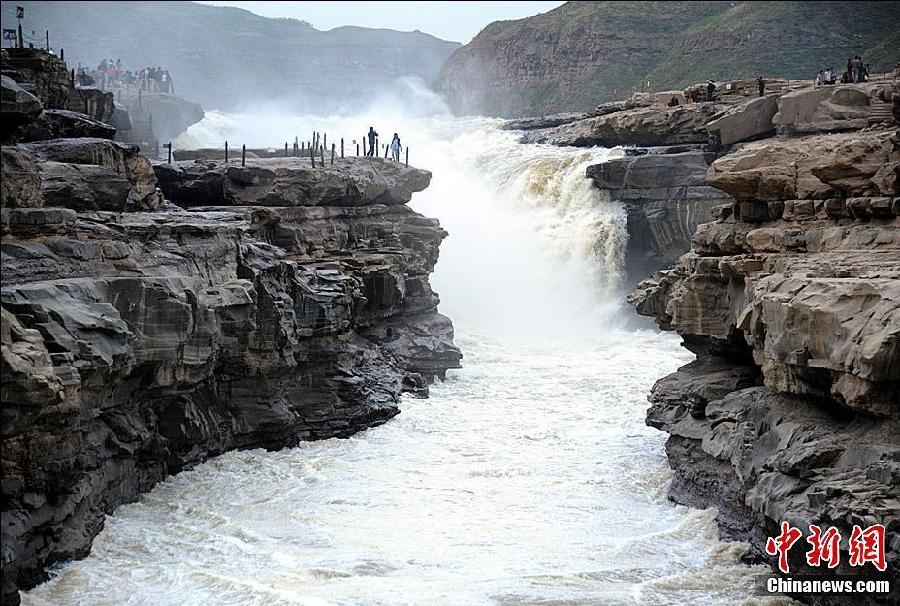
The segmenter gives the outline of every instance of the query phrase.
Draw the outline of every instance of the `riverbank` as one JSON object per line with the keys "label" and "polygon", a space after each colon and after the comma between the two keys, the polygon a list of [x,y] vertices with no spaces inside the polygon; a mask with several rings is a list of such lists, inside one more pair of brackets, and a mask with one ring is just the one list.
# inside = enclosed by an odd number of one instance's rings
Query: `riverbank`
{"label": "riverbank", "polygon": [[[586,175],[628,209],[630,271],[675,262],[642,283],[630,298],[640,314],[654,317],[663,329],[676,331],[698,359],[656,383],[651,393],[647,423],[671,434],[665,450],[675,474],[668,495],[676,502],[697,507],[717,507],[721,537],[751,544],[750,560],[776,564],[764,545],[785,520],[805,531],[812,524],[837,527],[845,550],[853,525],[885,525],[886,578],[897,586],[900,521],[896,436],[900,430],[900,325],[896,322],[900,311],[900,205],[900,144],[896,135],[900,98],[896,81],[877,75],[869,83],[816,87],[805,81],[770,81],[765,96],[758,96],[754,80],[719,83],[716,102],[684,103],[691,90],[635,96],[626,102],[607,103],[588,115],[515,121],[509,127],[524,129],[523,141],[561,145],[635,145],[622,158],[589,168]],[[790,552],[791,574],[822,574],[804,561],[805,548]],[[811,604],[845,604],[846,597],[797,595]],[[889,596],[854,596],[856,604],[890,603]],[[841,574],[859,574],[844,561],[837,570]]]}

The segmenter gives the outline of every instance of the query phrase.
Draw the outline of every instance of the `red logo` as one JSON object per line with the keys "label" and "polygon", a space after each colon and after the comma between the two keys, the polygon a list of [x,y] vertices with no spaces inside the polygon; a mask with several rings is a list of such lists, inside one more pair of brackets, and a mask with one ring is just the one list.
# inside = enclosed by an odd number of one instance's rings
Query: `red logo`
{"label": "red logo", "polygon": [[787,557],[787,553],[796,541],[801,538],[802,533],[799,529],[792,527],[786,522],[781,522],[781,533],[775,538],[768,538],[765,548],[766,553],[773,556],[777,554],[779,556],[778,565],[779,569],[785,574],[789,572],[789,567]]}
{"label": "red logo", "polygon": [[885,539],[885,527],[879,523],[862,530],[857,524],[853,526],[851,536],[849,540],[849,564],[853,566],[862,566],[868,562],[872,562],[879,571],[885,571],[886,567],[884,543]]}
{"label": "red logo", "polygon": [[834,527],[830,527],[823,533],[820,527],[815,525],[809,525],[811,535],[806,539],[811,546],[806,555],[807,562],[811,566],[820,566],[822,562],[827,562],[829,568],[834,568],[839,564],[840,558],[839,543],[841,538],[838,529]]}
{"label": "red logo", "polygon": [[[859,567],[871,562],[880,571],[886,571],[885,548],[885,527],[880,524],[875,524],[863,529],[857,525],[853,525],[849,545],[849,565]],[[840,561],[840,545],[841,535],[837,528],[829,527],[825,530],[816,525],[809,525],[810,533],[806,540],[811,545],[806,554],[806,561],[811,566],[820,566],[824,563],[830,568],[836,568]],[[780,535],[768,538],[765,547],[766,553],[772,556],[778,555],[778,568],[782,573],[789,574],[788,552],[802,535],[801,529],[792,526],[787,522],[782,522]]]}

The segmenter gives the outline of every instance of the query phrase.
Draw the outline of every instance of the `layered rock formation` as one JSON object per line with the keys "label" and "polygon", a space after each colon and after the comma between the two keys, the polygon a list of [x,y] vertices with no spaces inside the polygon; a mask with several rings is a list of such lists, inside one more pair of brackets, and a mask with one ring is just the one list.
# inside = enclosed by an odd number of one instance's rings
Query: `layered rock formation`
{"label": "layered rock formation", "polygon": [[731,201],[727,194],[706,184],[706,175],[709,164],[715,157],[715,152],[703,150],[699,145],[669,148],[653,148],[641,150],[629,150],[626,156],[588,167],[587,174],[598,188],[610,192],[611,198],[625,205],[629,238],[626,253],[626,272],[633,286],[641,277],[674,263],[689,247],[692,234],[697,226],[709,220],[711,207]]}
{"label": "layered rock formation", "polygon": [[456,113],[515,117],[567,111],[588,111],[599,101],[618,99],[635,90],[663,90],[683,87],[693,82],[763,75],[806,79],[829,65],[839,71],[849,55],[862,55],[871,61],[874,71],[892,69],[900,58],[900,15],[892,3],[777,2],[732,2],[568,2],[551,11],[521,20],[494,22],[482,30],[471,42],[454,52],[442,67],[439,87]]}
{"label": "layered rock formation", "polygon": [[[718,508],[718,520],[723,536],[750,542],[752,557],[774,561],[764,551],[766,537],[777,535],[780,522],[788,521],[805,532],[810,524],[838,527],[845,555],[852,525],[883,524],[886,528],[887,579],[900,583],[897,547],[900,543],[900,210],[900,149],[893,131],[876,131],[770,139],[739,145],[711,165],[706,182],[736,198],[734,204],[721,207],[716,221],[699,226],[691,250],[677,265],[646,280],[630,298],[640,313],[655,317],[664,329],[677,331],[698,359],[658,382],[653,388],[647,422],[669,433],[667,452],[674,474],[669,496],[686,505]],[[790,551],[791,575],[822,574],[824,570],[806,565],[804,545]],[[813,604],[847,604],[847,597],[802,596]],[[855,596],[853,603],[891,603],[892,596]],[[844,559],[836,573],[859,575]]]}
{"label": "layered rock formation", "polygon": [[[289,447],[301,440],[343,436],[383,422],[397,414],[400,393],[427,394],[428,382],[460,364],[450,320],[436,312],[438,298],[428,283],[444,233],[436,221],[413,212],[403,203],[429,184],[430,173],[373,159],[350,158],[313,171],[303,159],[253,160],[245,167],[220,163],[151,166],[133,147],[100,139],[68,139],[3,148],[2,275],[3,600],[17,603],[16,590],[42,581],[48,564],[86,555],[107,514],[169,475],[229,449]],[[162,200],[156,184],[190,211]]]}
{"label": "layered rock formation", "polygon": [[67,137],[100,137],[112,139],[115,135],[115,128],[107,123],[113,118],[114,110],[113,94],[93,88],[77,88],[64,60],[41,49],[11,48],[0,51],[0,64],[3,74],[3,106],[4,120],[0,130],[0,142],[24,142]]}

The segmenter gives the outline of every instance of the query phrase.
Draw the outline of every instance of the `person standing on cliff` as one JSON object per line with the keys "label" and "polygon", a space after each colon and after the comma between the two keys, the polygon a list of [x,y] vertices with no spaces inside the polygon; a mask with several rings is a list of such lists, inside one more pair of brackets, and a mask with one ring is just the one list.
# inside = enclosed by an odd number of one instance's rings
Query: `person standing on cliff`
{"label": "person standing on cliff", "polygon": [[400,139],[397,133],[394,133],[394,135],[390,145],[391,154],[394,162],[400,162],[400,155],[401,147]]}
{"label": "person standing on cliff", "polygon": [[712,80],[708,80],[707,89],[707,101],[714,101],[716,86]]}
{"label": "person standing on cliff", "polygon": [[763,97],[765,92],[765,88],[766,82],[761,75],[757,79],[758,88],[759,92],[759,97]]}
{"label": "person standing on cliff", "polygon": [[367,133],[369,144],[369,150],[367,156],[371,157],[375,157],[376,153],[376,139],[378,136],[378,134],[371,125],[368,134]]}

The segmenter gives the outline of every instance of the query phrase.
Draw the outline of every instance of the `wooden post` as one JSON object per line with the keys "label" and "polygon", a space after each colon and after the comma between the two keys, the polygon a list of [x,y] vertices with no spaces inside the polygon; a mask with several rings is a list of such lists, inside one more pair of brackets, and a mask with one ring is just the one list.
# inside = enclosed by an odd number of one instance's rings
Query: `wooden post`
{"label": "wooden post", "polygon": [[225,144],[225,162],[227,165],[229,158],[229,153],[228,142],[226,139]]}
{"label": "wooden post", "polygon": [[320,151],[321,159],[320,166],[323,167],[324,167],[324,147],[322,146],[320,146]]}
{"label": "wooden post", "polygon": [[246,145],[242,143],[242,150],[241,167],[245,166],[246,156]]}
{"label": "wooden post", "polygon": [[407,146],[405,149],[405,157],[406,159],[405,164],[408,168],[409,164],[409,150]]}
{"label": "wooden post", "polygon": [[49,53],[50,48],[49,37],[49,30],[46,30],[46,49]]}
{"label": "wooden post", "polygon": [[74,88],[75,86],[75,71],[74,67],[71,71],[71,87]]}
{"label": "wooden post", "polygon": [[20,21],[18,25],[17,40],[17,48],[24,48],[24,42],[22,26]]}
{"label": "wooden post", "polygon": [[336,144],[332,143],[331,150],[331,163],[332,167],[334,165],[335,153],[335,145]]}
{"label": "wooden post", "polygon": [[342,136],[341,141],[341,156],[340,156],[343,160],[344,156],[344,139]]}
{"label": "wooden post", "polygon": [[60,58],[61,60],[65,60],[64,48],[61,48],[60,51]]}
{"label": "wooden post", "polygon": [[365,136],[361,139],[363,150],[364,156],[368,156],[367,137],[367,135],[363,135]]}
{"label": "wooden post", "polygon": [[166,146],[168,149],[168,164],[172,164],[172,145],[171,140]]}
{"label": "wooden post", "polygon": [[360,154],[360,146],[358,142],[356,145],[356,156],[358,157]]}
{"label": "wooden post", "polygon": [[327,148],[327,133],[324,133],[323,138],[323,147]]}
{"label": "wooden post", "polygon": [[285,157],[288,157],[288,142],[285,142],[284,147],[284,153]]}
{"label": "wooden post", "polygon": [[384,147],[384,159],[386,159],[388,158],[388,154],[389,146],[385,144]]}
{"label": "wooden post", "polygon": [[310,145],[308,148],[312,167],[315,168],[315,160],[313,147]]}

